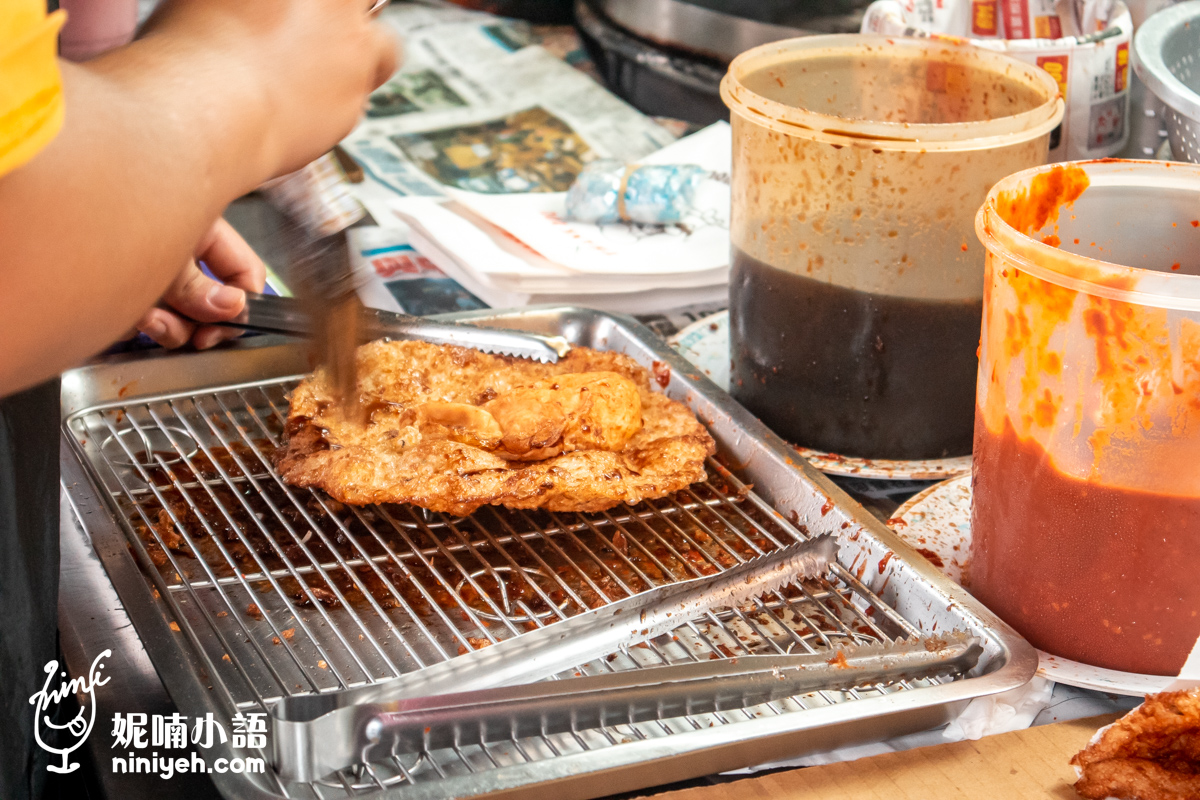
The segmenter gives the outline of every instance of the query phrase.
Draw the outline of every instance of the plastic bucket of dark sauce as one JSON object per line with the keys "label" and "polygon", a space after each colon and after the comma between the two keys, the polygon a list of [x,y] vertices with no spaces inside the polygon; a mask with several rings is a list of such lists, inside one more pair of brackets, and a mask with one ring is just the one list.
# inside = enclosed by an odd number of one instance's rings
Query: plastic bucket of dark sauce
{"label": "plastic bucket of dark sauce", "polygon": [[976,358],[983,289],[983,249],[973,235],[973,219],[989,188],[1002,177],[1046,161],[1050,132],[1061,122],[1063,107],[1055,81],[1043,71],[997,53],[953,43],[862,35],[833,35],[788,40],[751,49],[733,61],[720,87],[733,125],[731,324],[731,394],[782,436],[800,445],[855,456],[908,459],[963,455],[971,451]]}

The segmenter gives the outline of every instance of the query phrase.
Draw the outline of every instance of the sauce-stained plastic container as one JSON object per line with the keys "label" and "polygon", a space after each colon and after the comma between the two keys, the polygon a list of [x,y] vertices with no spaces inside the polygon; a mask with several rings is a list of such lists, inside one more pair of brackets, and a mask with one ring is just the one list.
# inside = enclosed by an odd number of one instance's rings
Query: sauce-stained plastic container
{"label": "sauce-stained plastic container", "polygon": [[997,53],[945,42],[864,35],[831,35],[788,40],[752,49],[733,60],[720,88],[731,113],[733,144],[732,205],[731,343],[733,395],[779,433],[797,443],[833,452],[880,458],[925,458],[970,452],[984,254],[972,231],[974,215],[990,187],[1003,176],[1046,161],[1051,133],[1063,116],[1057,83],[1044,71]]}
{"label": "sauce-stained plastic container", "polygon": [[1096,666],[1148,674],[1177,675],[1200,632],[1200,168],[1194,164],[1096,160],[1025,170],[996,184],[976,218],[977,232],[988,251],[976,418],[970,590],[1041,650]]}

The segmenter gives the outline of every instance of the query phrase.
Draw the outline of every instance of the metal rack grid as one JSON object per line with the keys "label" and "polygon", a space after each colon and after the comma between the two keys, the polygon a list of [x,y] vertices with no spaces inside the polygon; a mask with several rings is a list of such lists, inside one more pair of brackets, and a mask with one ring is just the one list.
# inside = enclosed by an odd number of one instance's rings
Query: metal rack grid
{"label": "metal rack grid", "polygon": [[[805,536],[804,525],[790,524],[719,463],[709,460],[707,480],[667,498],[590,514],[513,511],[488,507],[462,519],[406,506],[347,507],[318,491],[287,487],[272,467],[272,455],[282,436],[293,378],[102,405],[80,411],[65,422],[108,495],[148,579],[167,599],[182,634],[207,658],[213,683],[228,700],[229,711],[267,708],[282,695],[328,691],[382,681],[660,584],[714,573]],[[580,667],[578,674],[756,653],[823,652],[851,643],[888,642],[920,632],[840,565],[837,582],[799,583],[747,605],[710,614],[650,643]],[[521,763],[911,689],[937,680],[818,692],[749,709],[440,751],[359,766],[320,782],[275,787],[285,796],[324,798],[353,796]]]}

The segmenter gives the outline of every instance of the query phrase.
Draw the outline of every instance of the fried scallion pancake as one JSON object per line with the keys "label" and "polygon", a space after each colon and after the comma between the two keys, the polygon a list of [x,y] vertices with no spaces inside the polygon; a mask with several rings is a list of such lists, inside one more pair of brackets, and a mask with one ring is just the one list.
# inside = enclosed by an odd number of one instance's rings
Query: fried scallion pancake
{"label": "fried scallion pancake", "polygon": [[467,514],[486,504],[565,511],[596,511],[669,494],[705,477],[704,460],[716,450],[712,438],[687,407],[651,390],[647,371],[625,355],[577,347],[553,365],[428,343],[378,341],[358,348],[359,394],[370,418],[365,426],[344,419],[321,369],[301,383],[292,394],[285,443],[276,460],[281,474],[290,485],[322,488],[339,501],[351,504],[408,503],[452,514]]}
{"label": "fried scallion pancake", "polygon": [[1070,760],[1081,775],[1074,788],[1082,797],[1094,800],[1111,797],[1127,800],[1193,800],[1200,797],[1200,688],[1187,691],[1166,692],[1147,696],[1142,704],[1113,724],[1101,730],[1089,745]]}

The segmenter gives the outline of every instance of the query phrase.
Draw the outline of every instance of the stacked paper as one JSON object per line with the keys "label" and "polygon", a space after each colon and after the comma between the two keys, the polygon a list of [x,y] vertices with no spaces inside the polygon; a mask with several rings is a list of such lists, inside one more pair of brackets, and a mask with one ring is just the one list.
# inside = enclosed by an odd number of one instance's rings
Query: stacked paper
{"label": "stacked paper", "polygon": [[[387,18],[405,40],[407,62],[373,97],[367,119],[342,144],[362,164],[369,179],[355,187],[355,194],[382,226],[395,228],[418,252],[493,307],[563,302],[635,314],[725,298],[729,263],[729,210],[730,130],[723,122],[678,141],[666,130],[537,45],[525,43],[526,30],[490,16],[412,6],[390,8]],[[566,191],[583,165],[597,158],[615,158],[628,163],[696,164],[718,177],[717,192],[706,192],[694,212],[677,225],[585,224],[564,220]]]}
{"label": "stacked paper", "polygon": [[[389,207],[410,227],[412,244],[446,272],[493,305],[519,305],[538,302],[573,302],[587,306],[633,313],[719,299],[727,293],[729,254],[729,197],[727,192],[709,206],[698,208],[682,225],[644,226],[622,223],[595,225],[564,220],[565,192],[497,195],[452,191],[453,200],[441,203],[424,198],[394,198]],[[642,159],[642,163],[692,163],[714,172],[728,174],[730,155],[729,126],[719,123]]]}

